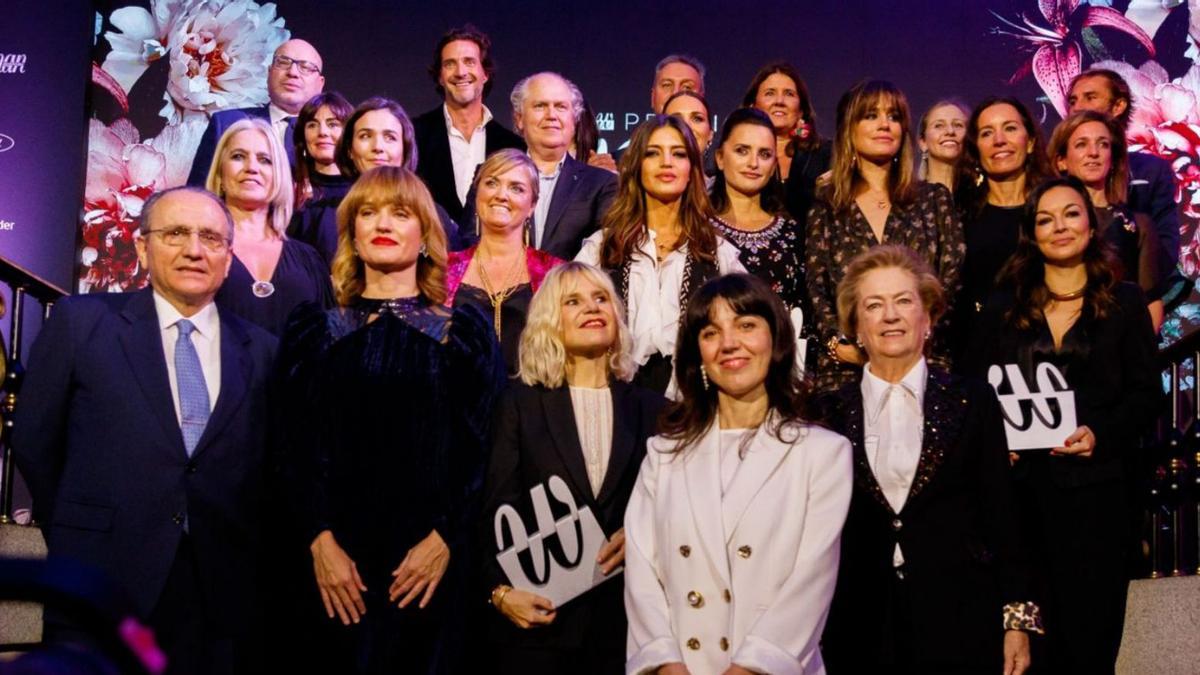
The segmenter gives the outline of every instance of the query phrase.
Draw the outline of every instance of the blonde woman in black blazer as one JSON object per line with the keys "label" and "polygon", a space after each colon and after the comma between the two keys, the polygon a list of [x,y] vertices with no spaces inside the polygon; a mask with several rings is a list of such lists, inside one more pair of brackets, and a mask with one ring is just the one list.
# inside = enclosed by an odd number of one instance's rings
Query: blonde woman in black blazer
{"label": "blonde woman in black blazer", "polygon": [[621,576],[605,582],[560,608],[534,593],[511,586],[497,562],[493,520],[500,505],[513,504],[532,533],[535,522],[528,491],[557,475],[566,482],[577,505],[591,509],[610,542],[600,552],[602,568],[608,573],[624,564],[623,517],[645,452],[646,440],[655,433],[656,419],[664,401],[660,395],[627,383],[635,370],[629,356],[631,342],[620,301],[607,275],[585,263],[567,262],[548,273],[532,301],[520,346],[520,381],[510,388],[498,409],[481,526],[484,572],[494,610],[488,629],[495,661],[486,665],[492,673],[621,673],[625,659],[626,624]]}

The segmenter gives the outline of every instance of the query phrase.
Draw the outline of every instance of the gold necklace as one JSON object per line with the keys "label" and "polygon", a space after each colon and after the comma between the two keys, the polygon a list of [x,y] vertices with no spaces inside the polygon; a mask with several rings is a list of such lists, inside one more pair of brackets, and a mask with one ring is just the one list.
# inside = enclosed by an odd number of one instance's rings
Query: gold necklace
{"label": "gold necklace", "polygon": [[1063,294],[1059,294],[1046,288],[1052,299],[1059,302],[1065,302],[1078,299],[1084,296],[1087,286],[1085,285],[1074,291]]}
{"label": "gold necklace", "polygon": [[[494,324],[497,340],[501,342],[501,309],[503,304],[513,293],[517,289],[516,279],[519,275],[520,264],[526,259],[524,245],[520,255],[515,259],[506,276],[504,286],[498,291],[493,290],[482,259],[478,263],[478,273],[494,312]],[[489,249],[488,258],[495,260]]]}

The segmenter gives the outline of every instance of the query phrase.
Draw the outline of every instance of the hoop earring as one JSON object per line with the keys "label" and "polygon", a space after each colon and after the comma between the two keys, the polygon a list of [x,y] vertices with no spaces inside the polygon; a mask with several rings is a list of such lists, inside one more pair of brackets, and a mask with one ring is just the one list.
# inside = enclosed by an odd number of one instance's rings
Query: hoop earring
{"label": "hoop earring", "polygon": [[710,383],[705,368],[701,364],[700,371],[703,388],[707,392],[710,388]]}

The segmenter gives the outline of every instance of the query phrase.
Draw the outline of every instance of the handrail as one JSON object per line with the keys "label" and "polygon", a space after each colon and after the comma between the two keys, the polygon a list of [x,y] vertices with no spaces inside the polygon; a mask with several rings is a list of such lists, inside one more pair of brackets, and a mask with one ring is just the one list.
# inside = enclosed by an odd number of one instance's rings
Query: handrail
{"label": "handrail", "polygon": [[9,259],[0,256],[0,282],[5,283],[14,289],[19,288],[25,288],[27,293],[43,304],[52,303],[64,296],[69,294],[69,292],[52,283],[40,277]]}

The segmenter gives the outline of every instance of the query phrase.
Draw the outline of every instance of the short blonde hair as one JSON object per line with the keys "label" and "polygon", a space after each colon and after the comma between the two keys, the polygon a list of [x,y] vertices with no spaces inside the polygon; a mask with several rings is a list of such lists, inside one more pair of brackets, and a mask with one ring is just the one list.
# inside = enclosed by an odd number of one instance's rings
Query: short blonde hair
{"label": "short blonde hair", "polygon": [[206,189],[216,194],[224,201],[225,195],[220,179],[220,167],[233,137],[242,131],[253,130],[260,132],[266,140],[273,171],[273,184],[270,188],[268,212],[270,225],[280,239],[286,239],[286,231],[293,213],[294,201],[294,188],[289,158],[275,131],[266,120],[259,118],[246,118],[233,123],[221,136],[215,149],[205,185]]}
{"label": "short blonde hair", "polygon": [[417,259],[417,284],[424,297],[435,305],[443,304],[447,297],[446,277],[447,255],[447,240],[430,194],[424,183],[413,173],[401,167],[381,166],[367,171],[357,179],[337,209],[338,237],[337,247],[332,264],[332,276],[335,295],[339,305],[348,306],[360,298],[365,286],[365,268],[354,247],[356,217],[362,207],[369,205],[377,206],[386,205],[408,209],[421,224],[421,239],[426,252]]}
{"label": "short blonde hair", "polygon": [[487,177],[500,175],[518,167],[525,169],[528,176],[533,202],[531,203],[536,204],[539,197],[540,187],[540,179],[538,170],[532,159],[525,153],[513,148],[506,148],[494,152],[478,167],[473,180],[473,187],[477,195],[481,182]]}
{"label": "short blonde hair", "polygon": [[613,305],[617,331],[616,340],[608,359],[609,374],[623,381],[631,380],[636,370],[631,357],[632,341],[624,316],[625,309],[609,276],[597,268],[582,262],[568,261],[557,266],[548,272],[529,306],[525,327],[520,337],[519,352],[519,377],[527,385],[541,385],[551,388],[561,387],[565,380],[567,355],[561,336],[562,303],[565,296],[576,288],[580,279],[585,279],[604,290]]}
{"label": "short blonde hair", "polygon": [[916,281],[923,307],[930,318],[931,325],[935,325],[947,308],[942,283],[931,270],[927,263],[906,246],[896,245],[877,245],[858,255],[847,265],[845,275],[838,285],[836,294],[839,327],[843,335],[852,338],[857,335],[859,286],[866,274],[877,269],[896,268],[909,273]]}

